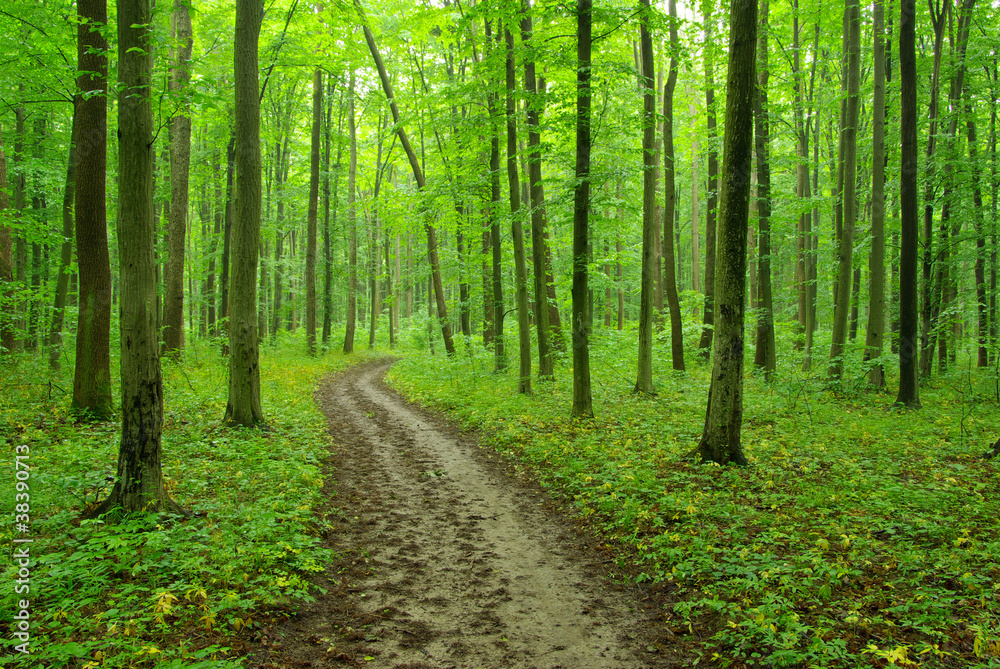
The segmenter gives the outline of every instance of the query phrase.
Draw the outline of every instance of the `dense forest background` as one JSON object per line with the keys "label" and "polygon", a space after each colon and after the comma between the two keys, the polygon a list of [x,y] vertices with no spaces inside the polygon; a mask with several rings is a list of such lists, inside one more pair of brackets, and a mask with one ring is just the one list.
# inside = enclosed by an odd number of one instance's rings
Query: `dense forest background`
{"label": "dense forest background", "polygon": [[[818,0],[666,2],[298,2],[12,2],[0,10],[0,429],[15,456],[32,457],[31,497],[38,616],[46,666],[158,666],[228,666],[290,608],[313,598],[312,576],[324,570],[330,526],[316,520],[329,438],[311,396],[321,375],[393,350],[404,356],[388,380],[409,397],[451,413],[507,457],[519,458],[602,539],[620,576],[671,591],[662,633],[707,662],[724,666],[994,666],[1000,650],[997,602],[996,409],[1000,396],[997,296],[997,7],[969,0],[824,3]],[[122,511],[167,511],[181,523]]]}

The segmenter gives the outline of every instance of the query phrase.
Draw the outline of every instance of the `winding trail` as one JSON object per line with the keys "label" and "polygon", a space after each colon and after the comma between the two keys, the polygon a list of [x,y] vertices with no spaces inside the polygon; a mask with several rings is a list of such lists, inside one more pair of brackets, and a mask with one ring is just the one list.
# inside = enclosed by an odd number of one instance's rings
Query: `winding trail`
{"label": "winding trail", "polygon": [[506,470],[496,458],[435,416],[406,402],[381,382],[391,359],[362,364],[323,381],[316,397],[328,418],[335,451],[325,490],[331,498],[326,520],[334,527],[326,540],[338,555],[325,576],[326,594],[272,633],[254,667],[314,667],[363,666],[377,668],[536,667],[540,669],[623,669],[676,666],[647,642],[648,616],[626,592],[600,576],[603,557],[547,508],[546,496]]}

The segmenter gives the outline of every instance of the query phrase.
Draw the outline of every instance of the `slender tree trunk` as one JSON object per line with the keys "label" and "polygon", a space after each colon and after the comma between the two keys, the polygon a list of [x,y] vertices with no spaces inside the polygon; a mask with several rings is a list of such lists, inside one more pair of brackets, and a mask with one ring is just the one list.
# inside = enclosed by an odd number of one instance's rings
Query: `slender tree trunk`
{"label": "slender tree trunk", "polygon": [[330,182],[330,171],[332,104],[334,85],[331,78],[327,85],[324,139],[324,173],[323,195],[324,217],[323,229],[324,233],[324,260],[323,319],[322,342],[325,350],[328,345],[332,329],[333,295],[333,250],[331,240],[331,197],[333,202],[333,225],[336,226],[337,198],[337,187],[340,175],[341,145],[340,137],[341,133],[343,113],[338,105],[337,152],[332,192]]}
{"label": "slender tree trunk", "polygon": [[515,113],[514,91],[516,87],[513,50],[514,46],[513,37],[509,29],[505,29],[506,55],[506,111],[507,133],[507,169],[511,212],[513,245],[515,266],[515,289],[519,336],[519,370],[518,393],[531,394],[531,347],[526,263],[524,246],[517,159],[517,119]]}
{"label": "slender tree trunk", "polygon": [[118,233],[121,280],[121,377],[122,421],[116,482],[108,498],[87,515],[96,517],[119,508],[126,513],[152,510],[179,512],[181,508],[167,496],[161,468],[162,455],[163,393],[156,315],[153,310],[155,289],[152,170],[153,142],[153,123],[151,101],[148,95],[152,69],[151,8],[148,0],[120,0],[117,10],[118,34],[119,110],[118,146],[120,182],[118,204],[119,220]]}
{"label": "slender tree trunk", "polygon": [[[497,93],[487,92],[487,100],[492,129],[489,162],[491,198],[489,208],[489,223],[492,258],[492,288],[493,310],[495,318],[495,372],[505,370],[507,365],[504,337],[504,312],[501,241],[499,224],[501,195],[500,178],[500,116]],[[490,25],[487,20],[484,24],[487,43],[492,48],[493,40]]]}
{"label": "slender tree trunk", "polygon": [[587,306],[588,274],[587,252],[589,232],[591,125],[591,96],[592,0],[577,0],[577,123],[574,207],[572,307],[573,395],[572,416],[577,417],[593,417],[589,354],[589,339]]}
{"label": "slender tree trunk", "polygon": [[343,350],[345,354],[353,352],[357,315],[357,235],[355,195],[356,189],[357,143],[354,100],[355,86],[355,72],[352,67],[350,78],[348,94],[348,126],[350,149],[349,165],[347,186],[348,190],[348,204],[349,252],[348,269],[349,275],[348,286],[347,320]]}
{"label": "slender tree trunk", "polygon": [[259,352],[257,336],[256,284],[261,206],[260,104],[258,74],[258,43],[262,17],[262,5],[254,0],[237,0],[235,35],[235,126],[237,175],[235,224],[233,228],[233,262],[231,282],[232,305],[229,330],[230,350],[229,381],[229,397],[224,420],[228,424],[250,427],[264,423],[260,390]]}
{"label": "slender tree trunk", "polygon": [[714,27],[713,6],[715,0],[705,0],[702,4],[704,17],[705,49],[704,57],[706,116],[708,141],[707,172],[708,181],[706,197],[706,245],[703,326],[699,344],[699,354],[702,360],[709,361],[714,333],[714,309],[717,220],[718,164],[716,147],[717,127],[714,92],[714,61],[715,55],[713,31]]}
{"label": "slender tree trunk", "polygon": [[[663,155],[664,165],[663,172],[664,188],[663,231],[664,283],[671,327],[671,346],[672,366],[675,371],[685,370],[683,343],[682,318],[679,301],[677,276],[679,269],[675,275],[675,240],[678,259],[680,255],[679,232],[675,239],[672,229],[677,221],[677,204],[675,170],[675,155],[673,137],[673,100],[678,73],[678,65],[677,54],[679,50],[675,0],[670,0],[668,5],[671,19],[670,28],[671,57],[667,79],[663,95]],[[619,245],[619,258],[621,250]]]}
{"label": "slender tree trunk", "polygon": [[899,365],[900,381],[896,404],[912,408],[920,408],[918,366],[920,350],[917,283],[918,251],[918,213],[917,190],[918,163],[917,156],[917,84],[915,42],[915,29],[916,15],[915,0],[901,0],[901,13],[899,43],[899,59],[901,86],[901,155],[900,192],[901,214]]}
{"label": "slender tree trunk", "polygon": [[[236,139],[235,127],[227,148],[227,176],[223,231],[223,250],[221,270],[219,279],[220,283],[221,295],[219,318],[224,319],[224,325],[220,330],[220,334],[228,335],[230,310],[229,305],[230,283],[230,267],[233,227],[233,222],[235,211],[235,196],[234,187],[236,168]],[[224,354],[228,354],[228,347],[229,337],[225,336],[223,347]]]}
{"label": "slender tree trunk", "polygon": [[847,96],[844,115],[841,124],[843,180],[842,199],[843,218],[842,229],[839,239],[835,310],[828,377],[831,382],[839,382],[843,372],[848,319],[850,310],[853,273],[853,240],[857,211],[856,181],[857,159],[857,129],[859,116],[860,78],[860,24],[858,0],[850,0],[845,7],[845,26],[848,31],[845,59],[847,87]]}
{"label": "slender tree trunk", "polygon": [[61,370],[62,336],[73,254],[75,181],[76,163],[75,146],[78,140],[76,109],[77,99],[74,104],[69,155],[64,192],[62,214],[63,223],[60,259],[51,325],[48,341],[49,365],[51,369],[57,372]]}
{"label": "slender tree trunk", "polygon": [[649,0],[640,0],[643,11],[639,18],[640,30],[640,54],[643,101],[642,127],[643,133],[642,146],[643,156],[642,263],[641,268],[637,379],[633,391],[635,393],[655,394],[652,376],[653,295],[655,291],[654,278],[654,266],[656,262],[654,226],[658,225],[655,219],[656,210],[655,155],[654,143],[656,130],[655,89],[655,73],[651,35],[648,27],[651,10]]}
{"label": "slender tree trunk", "polygon": [[717,280],[716,291],[718,310],[713,368],[703,434],[698,449],[702,461],[747,465],[741,443],[741,431],[743,410],[744,311],[748,212],[753,138],[753,89],[755,84],[757,0],[733,0],[730,12],[729,62],[724,139],[724,157],[722,173],[721,214],[718,237]]}
{"label": "slender tree trunk", "polygon": [[[76,151],[77,171],[75,182],[76,247],[79,270],[79,289],[73,398],[71,404],[74,413],[98,420],[108,420],[113,414],[110,363],[111,278],[106,215],[107,43],[101,31],[107,22],[106,0],[78,0],[77,7],[81,20],[77,26],[79,75],[77,83],[80,90],[97,91],[96,95],[79,99],[76,110],[77,124],[88,131],[79,133]],[[9,350],[8,341],[5,337],[3,344]]]}
{"label": "slender tree trunk", "polygon": [[985,232],[983,210],[983,201],[981,185],[981,169],[979,165],[976,126],[971,102],[967,99],[965,105],[967,120],[966,124],[970,165],[972,171],[974,228],[976,237],[976,255],[974,267],[977,321],[977,366],[983,368],[989,366],[989,330],[985,267],[987,241]]}
{"label": "slender tree trunk", "polygon": [[[6,313],[0,313],[0,355],[10,353],[14,350],[15,338],[12,320],[9,313],[9,306],[14,290],[13,263],[13,239],[10,226],[0,222],[0,298],[6,307]],[[0,221],[5,221],[7,216],[3,212],[9,208],[9,201],[6,162],[6,154],[4,149],[2,133],[2,126],[0,126]],[[85,11],[82,6],[79,11]]]}
{"label": "slender tree trunk", "polygon": [[769,147],[769,109],[767,103],[768,66],[767,41],[769,5],[768,0],[760,0],[757,53],[757,84],[755,100],[755,148],[757,163],[758,259],[758,284],[760,311],[756,326],[756,347],[754,361],[756,367],[764,371],[766,381],[772,379],[776,366],[773,305],[771,279],[771,234],[770,225],[771,209]]}
{"label": "slender tree trunk", "polygon": [[527,48],[524,60],[525,87],[528,97],[527,117],[528,139],[528,174],[531,203],[531,231],[534,284],[535,316],[539,356],[539,378],[545,380],[554,379],[554,363],[551,349],[548,298],[546,251],[547,252],[545,209],[542,181],[539,121],[544,101],[536,83],[534,59],[531,55],[532,22],[528,0],[522,0],[521,38]]}
{"label": "slender tree trunk", "polygon": [[315,68],[313,82],[312,108],[313,114],[311,139],[309,196],[307,216],[307,242],[305,276],[306,290],[306,338],[307,354],[316,356],[316,320],[317,313],[316,270],[318,210],[320,154],[321,135],[323,115],[323,78],[321,69]]}
{"label": "slender tree trunk", "polygon": [[214,185],[214,204],[213,229],[209,237],[209,246],[208,251],[209,257],[206,281],[207,323],[208,335],[212,337],[216,336],[216,281],[218,238],[221,233],[221,194],[219,157],[217,152],[212,153],[212,181]]}
{"label": "slender tree trunk", "polygon": [[[884,184],[885,180],[885,84],[884,0],[874,0],[874,76],[872,170],[872,220],[871,229],[872,245],[869,260],[869,314],[866,338],[865,361],[877,360],[882,353],[885,325],[884,303],[885,299],[885,234],[884,230],[885,210]],[[884,372],[881,363],[872,363],[868,373],[868,381],[874,388],[883,388],[885,384]]]}

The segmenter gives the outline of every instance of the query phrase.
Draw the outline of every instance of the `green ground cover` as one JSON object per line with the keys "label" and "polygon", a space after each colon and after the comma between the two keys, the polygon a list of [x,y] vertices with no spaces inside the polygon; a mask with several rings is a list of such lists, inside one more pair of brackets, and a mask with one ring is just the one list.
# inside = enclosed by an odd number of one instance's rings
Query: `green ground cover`
{"label": "green ground cover", "polygon": [[689,348],[687,373],[670,372],[668,342],[657,342],[654,397],[634,396],[635,332],[598,331],[591,355],[596,419],[571,420],[571,373],[564,364],[553,383],[535,383],[531,397],[515,395],[514,372],[494,374],[492,356],[477,346],[450,361],[424,355],[406,357],[390,371],[390,382],[412,399],[446,411],[468,427],[482,430],[487,445],[531,465],[542,483],[592,522],[618,557],[621,576],[666,584],[678,602],[662,612],[665,626],[697,647],[705,664],[727,666],[838,667],[881,666],[1000,667],[1000,480],[996,461],[981,458],[1000,430],[996,370],[980,372],[958,358],[960,370],[922,386],[922,411],[886,410],[896,396],[866,390],[861,362],[853,356],[848,362],[845,387],[835,394],[826,387],[820,340],[816,373],[799,373],[799,355],[787,354],[773,384],[751,374],[747,377],[743,441],[751,466],[745,469],[698,464],[687,458],[701,437],[709,373]]}
{"label": "green ground cover", "polygon": [[228,429],[220,426],[226,402],[228,368],[215,349],[196,342],[186,349],[184,364],[163,361],[165,397],[164,471],[170,495],[194,515],[186,521],[138,515],[119,525],[80,520],[82,510],[109,492],[117,458],[119,423],[76,424],[68,414],[68,400],[63,390],[72,387],[71,371],[48,386],[49,373],[42,359],[20,358],[14,367],[7,358],[0,381],[0,441],[4,455],[0,469],[0,509],[14,508],[15,446],[30,446],[30,532],[22,536],[9,521],[0,525],[2,583],[13,584],[18,567],[11,562],[14,535],[31,538],[30,595],[18,595],[6,584],[0,596],[4,629],[20,599],[31,600],[31,657],[15,656],[11,635],[4,633],[0,642],[0,665],[19,667],[242,667],[235,656],[257,628],[311,598],[308,576],[323,569],[328,557],[317,537],[321,530],[312,511],[320,499],[323,476],[320,466],[329,446],[325,422],[312,397],[319,376],[365,358],[330,353],[313,360],[303,355],[304,343],[298,337],[261,350],[262,401],[269,425],[267,430]]}

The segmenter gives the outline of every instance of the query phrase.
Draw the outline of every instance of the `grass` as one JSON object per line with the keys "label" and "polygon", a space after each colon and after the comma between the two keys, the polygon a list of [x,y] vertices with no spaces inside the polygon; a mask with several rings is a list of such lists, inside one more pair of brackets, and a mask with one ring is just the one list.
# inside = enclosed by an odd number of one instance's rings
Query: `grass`
{"label": "grass", "polygon": [[541,482],[591,521],[617,556],[621,576],[667,585],[677,603],[663,613],[663,625],[696,646],[706,664],[737,667],[853,667],[857,666],[1000,667],[1000,479],[996,462],[980,457],[998,437],[997,372],[962,368],[921,387],[922,411],[887,410],[895,396],[867,390],[859,350],[848,354],[844,385],[836,394],[827,387],[822,353],[829,342],[816,341],[816,373],[799,373],[789,328],[779,330],[781,369],[773,384],[750,373],[746,380],[743,444],[752,465],[745,469],[698,464],[684,457],[696,447],[702,431],[709,370],[694,363],[694,333],[689,333],[686,374],[669,371],[669,341],[656,342],[656,397],[633,396],[636,332],[597,331],[591,354],[596,419],[571,420],[571,371],[563,364],[554,383],[537,383],[532,397],[516,396],[514,372],[494,374],[491,355],[478,347],[449,361],[424,355],[407,357],[390,371],[390,382],[411,398],[450,413],[467,426],[480,429],[490,447],[531,464]]}
{"label": "grass", "polygon": [[[219,426],[225,408],[227,368],[214,347],[196,341],[186,349],[184,363],[163,362],[165,405],[163,467],[169,494],[195,515],[188,521],[140,514],[119,525],[80,520],[81,512],[109,492],[117,458],[119,423],[76,424],[68,414],[68,399],[62,389],[72,387],[71,377],[55,376],[51,384],[27,380],[51,378],[42,358],[4,358],[0,387],[0,439],[4,455],[0,472],[0,508],[14,509],[15,448],[29,446],[30,533],[20,534],[9,521],[0,527],[4,589],[0,593],[0,608],[5,628],[21,598],[30,600],[30,658],[15,652],[16,641],[7,633],[0,642],[0,665],[16,667],[238,667],[241,650],[260,627],[312,598],[308,575],[323,570],[328,558],[313,509],[320,501],[323,476],[320,465],[330,445],[325,422],[312,398],[318,377],[365,358],[331,353],[312,360],[304,355],[302,338],[291,338],[261,349],[262,400],[269,428],[265,430],[230,429]],[[30,594],[15,594],[12,586],[19,567],[11,560],[16,538],[31,537]]]}

